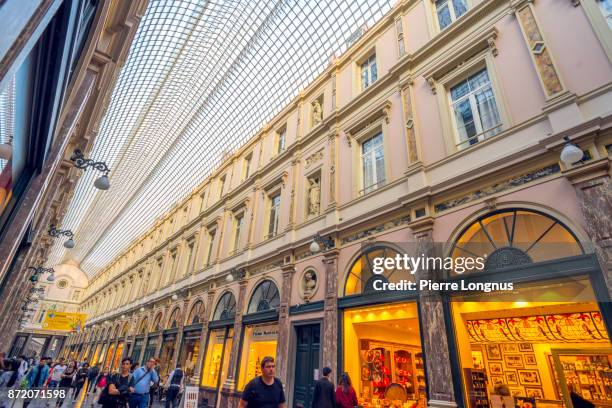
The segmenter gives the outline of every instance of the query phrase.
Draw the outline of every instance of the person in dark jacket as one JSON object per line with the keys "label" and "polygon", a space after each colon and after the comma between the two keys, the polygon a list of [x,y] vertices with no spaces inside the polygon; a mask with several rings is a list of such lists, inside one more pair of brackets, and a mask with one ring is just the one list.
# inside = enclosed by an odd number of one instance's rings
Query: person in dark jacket
{"label": "person in dark jacket", "polygon": [[332,370],[328,367],[324,367],[322,370],[323,377],[315,382],[312,404],[312,408],[335,408],[337,407],[335,395],[335,388],[333,383],[329,378]]}
{"label": "person in dark jacket", "polygon": [[100,369],[99,364],[97,364],[90,367],[87,373],[88,385],[87,390],[87,394],[89,394],[93,388],[95,393],[95,386],[97,381],[96,381],[100,373]]}

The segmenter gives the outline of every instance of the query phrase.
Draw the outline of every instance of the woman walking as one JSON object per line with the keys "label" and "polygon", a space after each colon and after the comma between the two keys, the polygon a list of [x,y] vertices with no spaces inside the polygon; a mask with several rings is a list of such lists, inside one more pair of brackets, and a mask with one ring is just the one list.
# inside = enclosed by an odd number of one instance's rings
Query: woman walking
{"label": "woman walking", "polygon": [[358,402],[357,398],[356,393],[353,387],[348,373],[343,372],[340,377],[339,384],[336,390],[336,400],[338,408],[353,408],[358,406]]}

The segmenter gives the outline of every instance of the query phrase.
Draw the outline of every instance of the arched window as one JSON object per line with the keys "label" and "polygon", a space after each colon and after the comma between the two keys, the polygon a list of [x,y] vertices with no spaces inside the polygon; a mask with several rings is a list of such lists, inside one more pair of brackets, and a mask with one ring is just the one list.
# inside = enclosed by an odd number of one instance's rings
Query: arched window
{"label": "arched window", "polygon": [[175,308],[171,314],[169,319],[168,322],[167,328],[170,329],[176,328],[178,326],[179,308]]}
{"label": "arched window", "polygon": [[230,319],[235,317],[236,307],[236,301],[234,296],[232,292],[226,292],[220,299],[217,304],[213,317],[213,321],[221,320]]}
{"label": "arched window", "polygon": [[199,324],[204,311],[204,306],[202,301],[198,301],[192,306],[187,322],[188,325]]}
{"label": "arched window", "polygon": [[120,337],[126,337],[128,333],[128,330],[129,326],[127,322],[126,322],[123,327],[121,333]]}
{"label": "arched window", "polygon": [[151,330],[153,333],[162,329],[161,324],[162,313],[161,312],[157,314],[153,322],[153,324]]}
{"label": "arched window", "polygon": [[148,320],[146,317],[141,323],[139,328],[137,333],[143,335],[146,334]]}
{"label": "arched window", "polygon": [[280,306],[280,300],[279,291],[273,281],[269,280],[265,280],[259,284],[254,291],[251,297],[247,313],[253,313],[274,310]]}
{"label": "arched window", "polygon": [[374,266],[377,258],[393,258],[400,253],[391,247],[381,245],[373,245],[363,251],[361,255],[352,265],[344,286],[344,296],[376,292],[375,287],[375,282],[390,282],[397,283],[403,280],[414,280],[415,278],[408,269],[385,268],[381,265],[382,273],[378,274],[374,273]]}
{"label": "arched window", "polygon": [[564,225],[559,221],[545,214],[531,210],[517,209],[508,209],[487,214],[481,217],[464,229],[452,247],[452,258],[462,257],[467,258],[486,257],[485,270],[490,270],[584,254],[583,248],[574,234]]}

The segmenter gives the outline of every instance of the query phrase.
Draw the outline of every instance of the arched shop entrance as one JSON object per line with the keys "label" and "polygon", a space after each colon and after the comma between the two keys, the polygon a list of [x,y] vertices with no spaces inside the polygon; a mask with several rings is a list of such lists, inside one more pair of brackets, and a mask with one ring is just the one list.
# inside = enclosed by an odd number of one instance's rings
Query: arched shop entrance
{"label": "arched shop entrance", "polygon": [[375,244],[363,249],[356,260],[352,263],[344,284],[343,296],[337,301],[341,318],[339,328],[340,333],[339,372],[346,371],[349,375],[356,390],[361,406],[389,406],[393,403],[416,405],[422,408],[427,407],[426,394],[427,390],[418,303],[418,294],[414,292],[383,292],[374,290],[374,282],[380,281],[397,283],[403,279],[413,281],[414,277],[406,270],[386,269],[379,275],[373,274],[372,267],[375,258],[384,257],[392,257],[401,252],[393,246],[385,244]]}
{"label": "arched shop entrance", "polygon": [[242,346],[239,355],[239,370],[237,391],[242,391],[247,383],[255,377],[261,375],[261,360],[268,355],[276,358],[278,334],[278,309],[280,305],[280,296],[277,286],[272,280],[266,279],[259,283],[254,289],[248,304],[247,312],[242,319],[244,325],[243,332]]}
{"label": "arched shop entrance", "polygon": [[142,364],[143,362],[140,360],[145,342],[145,338],[147,331],[148,319],[145,317],[141,322],[137,330],[137,334],[134,339],[134,344],[132,350],[131,357],[134,363]]}
{"label": "arched shop entrance", "polygon": [[143,365],[150,357],[156,357],[155,355],[158,346],[161,340],[160,338],[162,329],[162,314],[160,311],[153,320],[150,331],[147,337],[146,344],[142,360]]}
{"label": "arched shop entrance", "polygon": [[164,377],[169,374],[172,369],[171,364],[175,353],[179,321],[180,317],[180,310],[178,307],[173,309],[168,320],[167,325],[162,337],[163,339],[161,346],[160,357],[160,375]]}
{"label": "arched shop entrance", "polygon": [[194,374],[199,355],[199,347],[202,330],[201,316],[205,313],[203,301],[199,300],[195,302],[191,308],[185,323],[182,339],[182,343],[178,360],[183,368],[184,371],[187,378],[191,378]]}
{"label": "arched shop entrance", "polygon": [[209,324],[209,328],[204,365],[202,372],[202,378],[201,382],[203,395],[204,394],[209,406],[216,407],[219,401],[221,387],[223,383],[227,378],[231,350],[233,345],[234,335],[234,331],[233,326],[236,313],[236,298],[232,292],[228,291],[221,295],[218,301],[211,320]]}
{"label": "arched shop entrance", "polygon": [[467,283],[510,282],[514,284],[514,291],[491,293],[455,293],[444,296],[451,353],[452,368],[458,404],[470,407],[491,407],[501,403],[501,397],[496,397],[502,384],[516,397],[533,398],[537,406],[570,407],[569,388],[599,406],[612,406],[612,352],[608,333],[610,328],[610,302],[596,256],[587,253],[572,231],[559,220],[541,212],[517,208],[500,210],[483,215],[462,229],[450,250],[450,255],[468,257],[487,256],[486,269],[448,277],[449,281],[463,280]]}

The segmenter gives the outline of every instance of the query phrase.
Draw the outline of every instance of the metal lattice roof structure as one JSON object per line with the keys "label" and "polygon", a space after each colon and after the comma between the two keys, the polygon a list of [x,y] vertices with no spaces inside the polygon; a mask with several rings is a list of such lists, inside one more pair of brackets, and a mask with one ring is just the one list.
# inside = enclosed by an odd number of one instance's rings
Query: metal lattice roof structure
{"label": "metal lattice roof structure", "polygon": [[290,0],[268,1],[242,0],[193,1],[183,0],[151,0],[119,76],[90,157],[107,162],[111,169],[111,190],[97,191],[92,184],[99,175],[92,171],[85,172],[78,182],[61,227],[75,231],[76,248],[67,251],[57,239],[47,262],[51,266],[67,259],[75,259],[90,276],[104,267],[175,204],[187,195],[213,171],[225,153],[235,151],[327,68],[333,56],[344,52],[355,32],[366,26],[371,26],[392,8],[390,0],[339,0],[322,2],[313,0]]}

